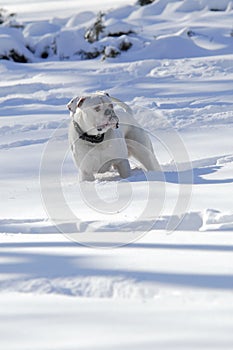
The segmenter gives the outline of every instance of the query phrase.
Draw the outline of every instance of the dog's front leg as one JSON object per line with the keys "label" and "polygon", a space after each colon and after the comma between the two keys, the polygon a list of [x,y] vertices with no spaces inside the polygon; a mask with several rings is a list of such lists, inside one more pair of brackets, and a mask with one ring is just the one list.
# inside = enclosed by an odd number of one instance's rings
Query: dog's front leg
{"label": "dog's front leg", "polygon": [[119,174],[122,178],[126,178],[130,177],[131,173],[131,170],[129,162],[127,159],[122,159],[120,160],[119,160],[115,162],[114,161],[114,166],[117,170],[119,173]]}

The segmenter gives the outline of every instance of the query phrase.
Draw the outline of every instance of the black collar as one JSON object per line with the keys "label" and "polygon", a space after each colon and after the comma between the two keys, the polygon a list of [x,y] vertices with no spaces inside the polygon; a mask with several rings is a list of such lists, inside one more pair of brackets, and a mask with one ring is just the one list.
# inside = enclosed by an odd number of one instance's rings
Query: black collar
{"label": "black collar", "polygon": [[80,139],[93,143],[101,143],[104,139],[104,132],[103,134],[93,135],[89,135],[85,132],[83,132],[83,131],[79,125],[75,120],[73,120],[73,124],[76,131],[79,135],[79,139]]}

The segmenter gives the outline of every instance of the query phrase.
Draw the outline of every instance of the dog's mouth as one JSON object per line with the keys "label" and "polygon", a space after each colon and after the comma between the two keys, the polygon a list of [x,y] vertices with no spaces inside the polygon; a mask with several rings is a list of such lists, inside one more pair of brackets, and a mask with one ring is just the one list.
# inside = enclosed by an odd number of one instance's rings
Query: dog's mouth
{"label": "dog's mouth", "polygon": [[119,127],[119,123],[118,121],[114,123],[113,122],[109,122],[101,125],[99,125],[96,127],[99,132],[103,131],[110,128],[117,129]]}

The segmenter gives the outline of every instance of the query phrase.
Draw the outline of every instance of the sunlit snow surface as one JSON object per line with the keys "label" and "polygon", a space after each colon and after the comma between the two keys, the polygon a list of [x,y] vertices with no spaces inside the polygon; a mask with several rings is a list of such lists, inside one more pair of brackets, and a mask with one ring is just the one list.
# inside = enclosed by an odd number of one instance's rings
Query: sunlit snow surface
{"label": "sunlit snow surface", "polygon": [[[1,349],[156,349],[231,349],[233,345],[232,326],[233,252],[233,152],[233,91],[233,72],[232,1],[187,0],[177,1],[159,0],[148,6],[139,7],[132,1],[99,2],[92,0],[86,4],[81,1],[9,1],[0,4],[9,11],[18,13],[17,20],[26,25],[23,31],[10,32],[7,27],[0,26],[0,51],[16,46],[22,51],[26,40],[39,46],[47,34],[60,36],[60,51],[71,56],[63,61],[59,55],[43,59],[31,55],[31,63],[23,64],[0,60],[0,99],[1,113],[0,134],[1,200],[0,223],[0,311]],[[147,130],[162,169],[162,175],[143,172],[133,160],[132,176],[126,181],[121,181],[117,174],[112,172],[98,177],[94,184],[81,185],[68,148],[67,135],[70,118],[65,104],[73,97],[91,92],[101,89],[129,104],[142,127]],[[69,38],[95,20],[96,13],[104,9],[109,25],[121,27],[122,23],[133,28],[137,34],[132,37],[133,46],[114,59],[80,60],[75,54],[77,42],[70,46]],[[52,189],[61,190],[75,220],[68,220],[62,217],[60,204],[56,200],[47,202],[46,194]],[[58,185],[50,176],[49,170],[57,159],[60,163]],[[52,213],[58,213],[57,217],[48,217]]]}

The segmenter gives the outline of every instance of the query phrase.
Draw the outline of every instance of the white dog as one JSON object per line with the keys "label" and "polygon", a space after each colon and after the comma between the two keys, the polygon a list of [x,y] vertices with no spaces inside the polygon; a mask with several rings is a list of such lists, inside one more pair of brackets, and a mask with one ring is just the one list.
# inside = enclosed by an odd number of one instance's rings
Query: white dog
{"label": "white dog", "polygon": [[[72,119],[69,131],[69,140],[74,159],[79,171],[81,181],[91,181],[95,180],[94,174],[108,171],[112,167],[116,168],[122,178],[130,177],[131,171],[128,159],[130,155],[137,159],[145,169],[149,171],[160,170],[158,162],[154,154],[151,142],[146,132],[141,128],[132,115],[130,107],[116,98],[110,97],[106,92],[98,92],[82,97],[74,97],[67,105]],[[115,113],[113,103],[122,107]]]}

